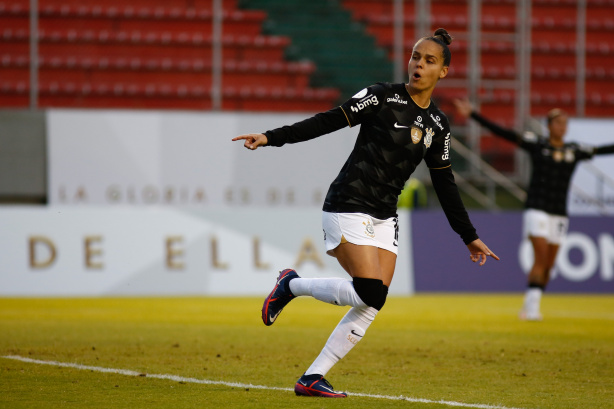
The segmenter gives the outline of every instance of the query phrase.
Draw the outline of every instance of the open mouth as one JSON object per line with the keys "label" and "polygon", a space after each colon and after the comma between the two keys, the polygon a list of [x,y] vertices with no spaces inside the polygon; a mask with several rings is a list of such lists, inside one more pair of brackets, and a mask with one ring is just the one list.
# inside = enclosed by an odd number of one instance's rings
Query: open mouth
{"label": "open mouth", "polygon": [[421,78],[421,75],[420,74],[416,72],[417,73],[414,73],[412,77],[413,77],[413,79],[417,80]]}

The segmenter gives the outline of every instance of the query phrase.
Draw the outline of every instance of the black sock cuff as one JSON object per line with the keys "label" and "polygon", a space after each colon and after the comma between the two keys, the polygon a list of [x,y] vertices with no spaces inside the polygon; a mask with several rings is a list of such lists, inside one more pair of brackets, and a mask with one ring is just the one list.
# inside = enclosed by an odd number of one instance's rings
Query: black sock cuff
{"label": "black sock cuff", "polygon": [[543,291],[545,291],[546,286],[542,284],[529,282],[528,287],[529,288],[538,288],[542,290]]}

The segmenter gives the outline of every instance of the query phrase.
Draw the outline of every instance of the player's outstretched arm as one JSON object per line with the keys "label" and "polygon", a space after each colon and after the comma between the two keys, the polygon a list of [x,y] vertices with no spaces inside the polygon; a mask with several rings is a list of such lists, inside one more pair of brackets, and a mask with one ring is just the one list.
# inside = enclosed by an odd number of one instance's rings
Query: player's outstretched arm
{"label": "player's outstretched arm", "polygon": [[267,137],[263,134],[259,133],[260,134],[249,134],[241,135],[232,139],[232,141],[245,140],[244,145],[247,149],[254,150],[261,146],[267,145],[268,141]]}
{"label": "player's outstretched arm", "polygon": [[614,144],[610,145],[604,146],[595,147],[594,152],[595,155],[612,154],[614,153]]}
{"label": "player's outstretched arm", "polygon": [[487,259],[488,255],[496,260],[500,260],[498,256],[487,247],[480,239],[477,239],[467,245],[470,252],[470,257],[471,261],[476,262],[480,261],[479,265],[481,266],[484,265]]}
{"label": "player's outstretched arm", "polygon": [[471,114],[473,110],[473,106],[468,99],[464,98],[462,99],[454,99],[453,102],[459,114],[460,115],[466,118],[468,118]]}

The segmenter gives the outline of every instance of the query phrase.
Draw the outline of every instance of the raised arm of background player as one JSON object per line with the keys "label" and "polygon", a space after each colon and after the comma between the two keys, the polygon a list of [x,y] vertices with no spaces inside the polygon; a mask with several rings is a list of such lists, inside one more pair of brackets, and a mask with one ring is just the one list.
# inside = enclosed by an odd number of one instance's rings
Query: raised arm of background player
{"label": "raised arm of background player", "polygon": [[[487,255],[500,260],[479,238],[468,216],[455,183],[451,168],[447,167],[443,169],[430,170],[431,176],[436,193],[451,227],[460,236],[470,252],[470,259],[474,262],[480,261],[480,265],[485,264]],[[233,141],[244,140],[244,145],[247,149],[254,150],[261,146],[282,146],[286,143],[295,143],[309,140],[317,137],[343,128],[349,125],[347,117],[340,106],[291,125],[268,131],[264,134],[260,133],[242,135],[232,139]]]}
{"label": "raised arm of background player", "polygon": [[[472,105],[468,100],[464,99],[462,100],[455,100],[454,103],[458,111],[462,116],[476,120],[479,124],[487,129],[497,136],[501,137],[516,144],[522,148],[527,148],[532,142],[536,141],[536,137],[530,138],[526,138],[519,133],[511,129],[504,128],[484,117],[474,110]],[[586,157],[581,159],[590,159],[593,155],[610,154],[614,153],[614,144],[597,147],[591,147],[585,150]]]}

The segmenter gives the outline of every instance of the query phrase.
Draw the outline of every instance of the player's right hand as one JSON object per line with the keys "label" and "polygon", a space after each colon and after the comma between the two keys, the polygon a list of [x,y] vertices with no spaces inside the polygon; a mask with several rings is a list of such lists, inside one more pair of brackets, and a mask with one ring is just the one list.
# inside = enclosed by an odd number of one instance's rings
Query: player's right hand
{"label": "player's right hand", "polygon": [[260,146],[265,146],[268,142],[268,138],[263,134],[244,134],[246,135],[241,135],[232,139],[232,141],[245,140],[244,147],[251,150],[255,150]]}

